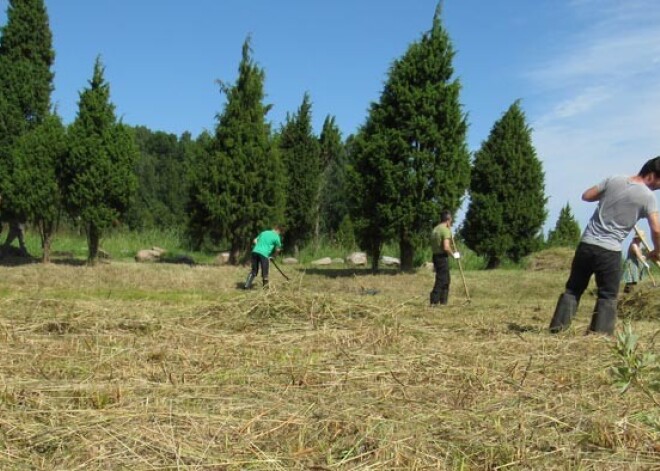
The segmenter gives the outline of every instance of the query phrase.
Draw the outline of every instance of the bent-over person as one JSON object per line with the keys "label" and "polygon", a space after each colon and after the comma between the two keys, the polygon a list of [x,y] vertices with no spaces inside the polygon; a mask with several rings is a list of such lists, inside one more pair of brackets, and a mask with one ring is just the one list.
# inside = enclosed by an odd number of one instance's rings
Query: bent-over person
{"label": "bent-over person", "polygon": [[653,191],[660,189],[660,156],[646,162],[636,176],[617,176],[611,177],[588,189],[582,195],[582,200],[589,202],[598,202],[597,208],[586,226],[573,258],[570,274],[563,293],[559,298],[550,326],[550,331],[555,333],[568,328],[577,310],[582,294],[586,289],[592,275],[595,275],[597,287],[597,299],[588,331],[613,335],[617,314],[617,298],[621,276],[621,259],[622,243],[640,219],[646,218],[651,229],[654,248],[647,257],[658,261],[660,244],[660,221],[656,199]]}
{"label": "bent-over person", "polygon": [[260,233],[253,241],[254,247],[251,256],[251,271],[248,275],[243,288],[250,289],[254,280],[258,274],[261,267],[262,280],[264,289],[268,286],[269,264],[270,257],[274,256],[281,250],[282,246],[281,238],[282,230],[281,226],[276,225],[270,230],[266,230]]}

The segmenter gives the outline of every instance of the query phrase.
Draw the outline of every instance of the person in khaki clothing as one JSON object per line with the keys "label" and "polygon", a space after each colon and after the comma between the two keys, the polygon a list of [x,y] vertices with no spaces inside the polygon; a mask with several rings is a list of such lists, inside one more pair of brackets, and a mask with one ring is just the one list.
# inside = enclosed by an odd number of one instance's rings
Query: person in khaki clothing
{"label": "person in khaki clothing", "polygon": [[433,256],[432,260],[435,272],[435,282],[432,290],[430,294],[430,304],[433,306],[439,304],[446,305],[448,301],[448,296],[451,279],[449,269],[448,258],[451,257],[458,259],[461,254],[452,251],[451,242],[452,235],[451,233],[452,217],[450,211],[442,211],[440,222],[433,230],[431,236],[431,244]]}

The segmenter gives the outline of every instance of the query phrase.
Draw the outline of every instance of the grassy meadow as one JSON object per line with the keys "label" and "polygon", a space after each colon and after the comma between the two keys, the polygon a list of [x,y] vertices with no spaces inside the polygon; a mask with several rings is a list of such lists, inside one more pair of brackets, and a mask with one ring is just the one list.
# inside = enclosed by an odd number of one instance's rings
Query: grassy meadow
{"label": "grassy meadow", "polygon": [[[113,254],[127,254],[91,268],[64,257],[46,266],[34,263],[0,265],[0,470],[349,470],[660,470],[660,400],[628,357],[615,353],[616,339],[584,334],[595,298],[586,293],[572,329],[554,336],[545,331],[568,272],[563,267],[465,271],[471,302],[467,303],[459,271],[453,266],[449,306],[436,308],[427,307],[434,274],[424,268],[411,275],[385,270],[380,275],[336,265],[325,268],[279,265],[292,279],[288,283],[273,269],[270,290],[240,290],[247,268],[210,265],[140,264],[130,261],[135,244],[166,245],[143,239],[112,248]],[[631,316],[639,354],[657,352],[659,325],[657,311],[653,315]],[[624,394],[611,371],[614,366],[637,376]],[[645,284],[636,297],[660,301],[660,292]],[[71,252],[74,242],[60,242],[60,252]]]}

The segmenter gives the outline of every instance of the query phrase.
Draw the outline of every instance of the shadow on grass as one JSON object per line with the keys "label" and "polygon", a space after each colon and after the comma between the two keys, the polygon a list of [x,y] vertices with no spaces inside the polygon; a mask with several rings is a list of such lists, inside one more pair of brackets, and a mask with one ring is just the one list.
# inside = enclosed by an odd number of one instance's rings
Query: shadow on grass
{"label": "shadow on grass", "polygon": [[39,263],[41,262],[41,259],[30,256],[22,256],[4,255],[0,255],[0,266],[7,267],[15,267],[32,264]]}
{"label": "shadow on grass", "polygon": [[64,258],[51,258],[50,263],[56,265],[79,266],[87,266],[87,260],[79,259],[72,257],[66,257]]}
{"label": "shadow on grass", "polygon": [[400,270],[383,268],[374,273],[370,268],[321,268],[316,267],[312,268],[295,268],[296,271],[300,272],[304,272],[307,274],[323,276],[330,278],[337,278],[362,276],[385,275],[393,276],[402,273]]}

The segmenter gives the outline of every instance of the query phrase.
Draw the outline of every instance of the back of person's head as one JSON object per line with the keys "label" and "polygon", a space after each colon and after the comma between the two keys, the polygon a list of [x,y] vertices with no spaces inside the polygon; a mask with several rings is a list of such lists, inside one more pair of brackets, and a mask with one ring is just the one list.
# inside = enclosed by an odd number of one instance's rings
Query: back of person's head
{"label": "back of person's head", "polygon": [[284,226],[280,224],[276,224],[273,226],[273,230],[276,230],[278,233],[283,234],[285,230]]}
{"label": "back of person's head", "polygon": [[647,161],[639,171],[639,176],[644,177],[651,173],[655,173],[655,177],[660,177],[660,156],[651,159]]}
{"label": "back of person's head", "polygon": [[449,221],[452,217],[451,212],[447,210],[445,210],[441,212],[440,221],[442,223]]}

